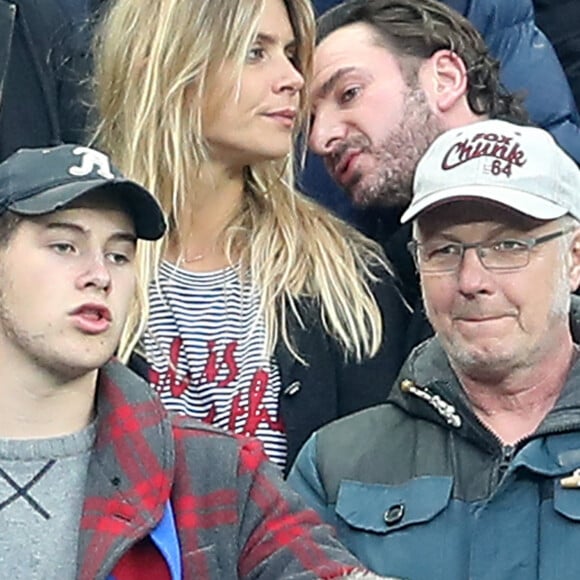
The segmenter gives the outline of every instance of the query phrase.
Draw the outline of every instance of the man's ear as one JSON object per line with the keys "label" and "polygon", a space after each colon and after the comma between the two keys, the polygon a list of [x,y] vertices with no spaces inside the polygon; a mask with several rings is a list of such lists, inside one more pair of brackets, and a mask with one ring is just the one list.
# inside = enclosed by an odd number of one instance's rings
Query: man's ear
{"label": "man's ear", "polygon": [[580,228],[575,230],[570,248],[571,260],[569,272],[570,288],[571,292],[576,291],[580,285]]}
{"label": "man's ear", "polygon": [[466,95],[468,83],[466,67],[462,59],[451,50],[439,50],[423,63],[419,72],[420,81],[425,90],[434,109],[442,113],[447,113]]}

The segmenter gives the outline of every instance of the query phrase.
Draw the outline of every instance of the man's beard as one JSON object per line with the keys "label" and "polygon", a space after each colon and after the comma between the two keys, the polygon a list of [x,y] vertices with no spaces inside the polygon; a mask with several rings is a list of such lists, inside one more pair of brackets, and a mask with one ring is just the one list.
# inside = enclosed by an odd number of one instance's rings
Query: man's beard
{"label": "man's beard", "polygon": [[430,108],[423,90],[416,87],[408,89],[401,121],[380,145],[374,148],[367,138],[361,135],[355,137],[344,144],[344,150],[359,149],[366,155],[372,155],[376,161],[375,174],[356,172],[345,188],[357,206],[405,207],[411,202],[414,171],[419,161],[431,144],[445,130]]}

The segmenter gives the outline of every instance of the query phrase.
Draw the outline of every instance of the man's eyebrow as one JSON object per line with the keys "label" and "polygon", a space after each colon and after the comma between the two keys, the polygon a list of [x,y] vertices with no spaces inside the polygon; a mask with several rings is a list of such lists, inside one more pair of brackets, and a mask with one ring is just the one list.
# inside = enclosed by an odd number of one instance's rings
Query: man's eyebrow
{"label": "man's eyebrow", "polygon": [[[86,236],[88,232],[87,228],[73,222],[53,221],[45,224],[45,228],[48,230],[65,230],[72,233],[81,234]],[[110,237],[111,240],[122,241],[126,241],[135,245],[137,241],[137,236],[131,232],[125,231],[118,231],[113,233]]]}
{"label": "man's eyebrow", "polygon": [[56,221],[52,221],[44,224],[47,230],[67,230],[76,233],[85,234],[87,233],[87,229],[80,225],[75,223],[70,222]]}
{"label": "man's eyebrow", "polygon": [[327,97],[334,89],[338,82],[345,76],[356,70],[356,67],[352,66],[340,68],[336,71],[323,83],[319,89],[315,92],[314,99],[323,99]]}
{"label": "man's eyebrow", "polygon": [[134,234],[127,232],[117,232],[112,235],[110,239],[112,240],[119,241],[125,241],[130,243],[134,245],[136,245],[137,241],[137,236]]}

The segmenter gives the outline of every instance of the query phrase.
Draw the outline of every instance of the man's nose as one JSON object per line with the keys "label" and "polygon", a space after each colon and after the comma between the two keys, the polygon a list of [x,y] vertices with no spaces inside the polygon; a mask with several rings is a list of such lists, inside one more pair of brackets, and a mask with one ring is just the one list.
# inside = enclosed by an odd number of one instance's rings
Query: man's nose
{"label": "man's nose", "polygon": [[484,292],[490,291],[492,274],[483,264],[477,248],[465,248],[457,273],[459,288],[464,295],[473,295]]}
{"label": "man's nose", "polygon": [[108,263],[105,256],[99,253],[91,256],[87,256],[82,273],[79,276],[77,280],[77,288],[84,289],[92,287],[109,294],[111,287],[111,276]]}
{"label": "man's nose", "polygon": [[324,156],[329,154],[334,150],[336,146],[345,136],[345,129],[340,120],[339,115],[329,110],[319,108],[312,120],[308,142],[310,149],[319,155]]}

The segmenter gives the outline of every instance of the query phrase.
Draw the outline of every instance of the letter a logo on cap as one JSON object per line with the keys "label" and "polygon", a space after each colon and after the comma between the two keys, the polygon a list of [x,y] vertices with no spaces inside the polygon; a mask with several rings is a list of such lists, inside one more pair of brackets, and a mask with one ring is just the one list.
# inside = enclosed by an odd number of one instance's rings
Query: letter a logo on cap
{"label": "letter a logo on cap", "polygon": [[74,165],[69,167],[68,172],[72,175],[80,177],[88,176],[96,169],[97,174],[106,179],[114,179],[115,176],[111,170],[109,159],[105,154],[86,147],[82,147],[78,146],[73,150],[73,154],[82,156],[82,159],[79,165]]}

